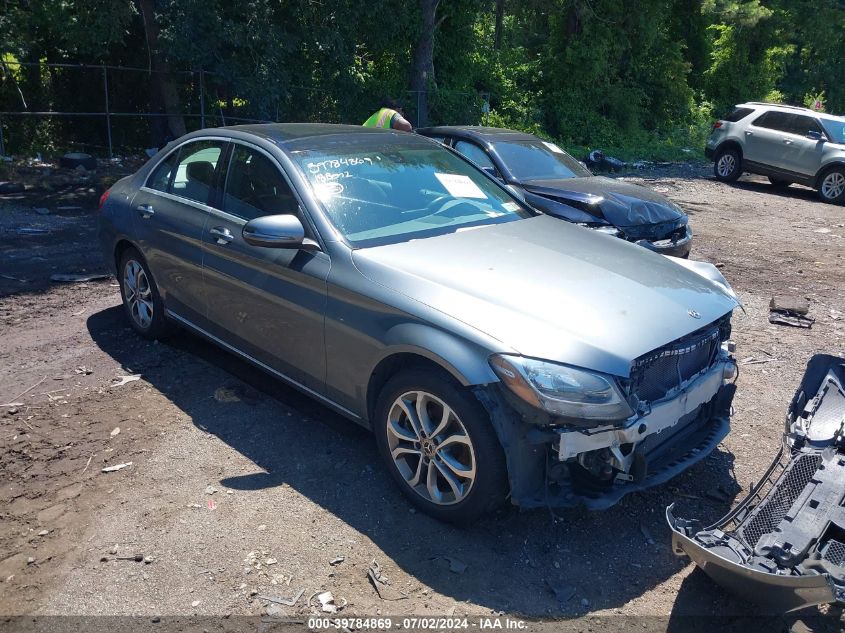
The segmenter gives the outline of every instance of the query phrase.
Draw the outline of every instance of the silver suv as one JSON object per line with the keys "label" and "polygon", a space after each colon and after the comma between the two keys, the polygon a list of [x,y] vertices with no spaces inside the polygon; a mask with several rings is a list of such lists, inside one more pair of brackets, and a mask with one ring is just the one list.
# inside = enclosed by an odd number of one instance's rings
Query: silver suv
{"label": "silver suv", "polygon": [[735,181],[744,171],[767,176],[773,185],[784,188],[796,182],[814,188],[825,202],[845,202],[845,118],[798,107],[753,102],[738,105],[730,115],[717,121],[706,144],[705,155],[714,161],[715,178],[725,182]]}

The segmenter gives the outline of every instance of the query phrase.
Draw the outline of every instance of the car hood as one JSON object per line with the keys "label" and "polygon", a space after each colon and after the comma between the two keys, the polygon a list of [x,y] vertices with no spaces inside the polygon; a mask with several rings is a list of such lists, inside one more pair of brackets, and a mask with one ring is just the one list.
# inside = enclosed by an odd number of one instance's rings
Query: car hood
{"label": "car hood", "polygon": [[628,376],[632,360],[698,329],[731,311],[738,303],[730,291],[716,281],[703,277],[700,273],[633,244],[546,216],[475,228],[441,236],[354,251],[352,260],[365,277],[452,317],[501,342],[503,346],[523,355],[576,365],[621,376]]}
{"label": "car hood", "polygon": [[620,228],[680,221],[686,217],[680,208],[663,196],[645,187],[601,176],[590,176],[565,179],[543,180],[525,180],[520,183],[523,188],[534,194],[555,199],[586,209],[598,210],[607,221]]}

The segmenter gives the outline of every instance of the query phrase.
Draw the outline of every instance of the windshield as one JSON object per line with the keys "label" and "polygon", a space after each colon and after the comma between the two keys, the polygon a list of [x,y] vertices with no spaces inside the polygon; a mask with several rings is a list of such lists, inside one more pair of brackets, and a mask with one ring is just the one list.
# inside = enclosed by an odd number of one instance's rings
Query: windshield
{"label": "windshield", "polygon": [[390,146],[380,142],[377,150],[369,140],[365,146],[360,142],[322,149],[293,151],[292,155],[307,178],[331,221],[353,247],[369,247],[434,236],[488,224],[508,222],[532,216],[532,212],[517,202],[481,172],[448,150],[426,142],[425,146]]}
{"label": "windshield", "polygon": [[845,144],[845,121],[840,121],[829,119],[822,119],[821,121],[831,141],[835,143]]}
{"label": "windshield", "polygon": [[578,161],[554,144],[537,139],[533,140],[495,142],[495,148],[502,161],[515,178],[522,181],[532,180],[563,179],[577,177],[592,176],[591,172]]}

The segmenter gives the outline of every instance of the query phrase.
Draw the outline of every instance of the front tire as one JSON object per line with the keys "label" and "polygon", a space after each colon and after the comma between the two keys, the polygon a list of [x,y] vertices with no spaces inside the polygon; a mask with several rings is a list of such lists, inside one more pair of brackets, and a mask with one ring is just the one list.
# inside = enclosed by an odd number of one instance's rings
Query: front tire
{"label": "front tire", "polygon": [[442,521],[466,525],[501,506],[507,494],[507,472],[504,453],[486,411],[473,395],[448,376],[431,370],[409,370],[394,377],[384,386],[378,398],[373,425],[380,454],[403,494],[420,510]]}
{"label": "front tire", "polygon": [[841,203],[845,202],[845,168],[839,167],[831,169],[825,173],[821,179],[818,190],[819,197],[825,202],[832,203]]}
{"label": "front tire", "polygon": [[742,160],[739,151],[733,148],[727,148],[718,151],[714,163],[714,174],[717,180],[724,182],[732,182],[738,179],[742,172]]}
{"label": "front tire", "polygon": [[143,337],[151,339],[163,338],[173,330],[164,314],[164,307],[156,284],[145,260],[137,249],[129,248],[122,254],[118,267],[118,277],[124,309],[132,328]]}

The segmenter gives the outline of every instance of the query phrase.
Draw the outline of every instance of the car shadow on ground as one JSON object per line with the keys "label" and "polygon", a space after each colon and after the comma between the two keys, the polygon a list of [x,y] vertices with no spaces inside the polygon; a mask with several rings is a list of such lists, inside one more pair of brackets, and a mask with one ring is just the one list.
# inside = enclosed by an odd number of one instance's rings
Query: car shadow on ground
{"label": "car shadow on ground", "polygon": [[[93,314],[86,323],[93,341],[128,371],[138,373],[185,413],[199,429],[214,435],[257,465],[254,473],[222,478],[220,484],[238,490],[268,489],[286,484],[373,541],[402,570],[443,595],[508,613],[534,617],[573,616],[600,609],[616,609],[666,581],[689,563],[673,556],[663,508],[677,501],[676,515],[715,521],[728,510],[739,488],[733,474],[733,455],[721,450],[666,485],[629,496],[611,510],[593,513],[582,509],[518,511],[510,508],[467,529],[458,529],[412,511],[380,463],[371,434],[296,391],[198,337],[181,332],[164,343],[145,342],[131,331],[119,306]],[[750,606],[729,597],[712,583],[701,583],[695,598],[700,613],[749,614]],[[448,556],[468,565],[463,573],[450,573]],[[237,400],[222,403],[212,395],[222,387]]]}
{"label": "car shadow on ground", "polygon": [[726,185],[727,186],[734,187],[748,191],[763,193],[785,198],[808,200],[816,201],[819,204],[826,204],[819,199],[816,191],[808,187],[796,184],[793,184],[788,187],[777,186],[773,185],[766,180],[752,180],[745,178]]}

